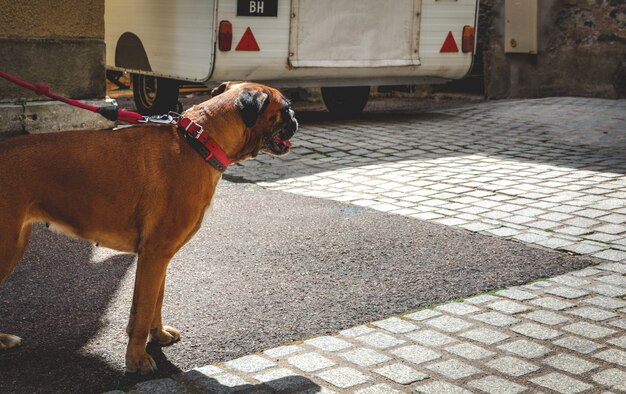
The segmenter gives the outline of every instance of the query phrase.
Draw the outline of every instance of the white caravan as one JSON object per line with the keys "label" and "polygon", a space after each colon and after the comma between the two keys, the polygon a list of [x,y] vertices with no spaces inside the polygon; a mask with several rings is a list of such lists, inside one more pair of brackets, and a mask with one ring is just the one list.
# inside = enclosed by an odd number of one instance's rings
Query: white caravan
{"label": "white caravan", "polygon": [[321,87],[324,101],[329,111],[346,114],[360,112],[366,104],[370,86],[441,83],[464,77],[471,69],[475,47],[474,28],[477,23],[478,0],[105,0],[105,32],[107,69],[116,72],[124,71],[132,74],[135,100],[139,111],[148,114],[163,113],[176,107],[179,81],[198,82],[210,87],[228,80],[256,81],[278,87]]}

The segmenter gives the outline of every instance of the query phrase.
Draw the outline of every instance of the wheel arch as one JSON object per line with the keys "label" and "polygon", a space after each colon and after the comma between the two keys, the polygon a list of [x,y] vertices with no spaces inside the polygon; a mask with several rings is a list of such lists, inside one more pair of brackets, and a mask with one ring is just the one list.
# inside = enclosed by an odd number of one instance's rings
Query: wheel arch
{"label": "wheel arch", "polygon": [[124,32],[118,40],[115,51],[115,66],[133,70],[152,71],[148,57],[140,38],[132,32]]}

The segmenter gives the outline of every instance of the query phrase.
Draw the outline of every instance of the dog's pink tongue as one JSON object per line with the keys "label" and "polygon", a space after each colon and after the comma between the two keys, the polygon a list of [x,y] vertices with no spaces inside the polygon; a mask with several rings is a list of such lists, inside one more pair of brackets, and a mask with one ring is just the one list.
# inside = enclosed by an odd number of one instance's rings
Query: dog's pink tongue
{"label": "dog's pink tongue", "polygon": [[291,148],[292,146],[291,142],[289,140],[285,140],[280,137],[281,136],[276,135],[274,138],[274,142],[277,144],[285,146],[288,148]]}

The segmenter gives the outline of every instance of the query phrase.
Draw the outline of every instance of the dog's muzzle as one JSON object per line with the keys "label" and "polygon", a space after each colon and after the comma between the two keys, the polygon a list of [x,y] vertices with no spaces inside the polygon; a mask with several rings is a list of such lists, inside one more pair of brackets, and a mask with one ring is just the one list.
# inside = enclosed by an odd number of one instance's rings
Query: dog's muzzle
{"label": "dog's muzzle", "polygon": [[298,123],[295,117],[295,113],[290,107],[286,112],[285,120],[286,119],[285,123],[283,127],[279,132],[280,138],[284,140],[288,140],[292,138],[298,128]]}
{"label": "dog's muzzle", "polygon": [[264,151],[272,155],[279,156],[286,155],[290,150],[292,145],[289,140],[294,136],[298,128],[298,123],[295,117],[295,113],[291,108],[287,108],[283,113],[282,117],[283,121],[266,141]]}

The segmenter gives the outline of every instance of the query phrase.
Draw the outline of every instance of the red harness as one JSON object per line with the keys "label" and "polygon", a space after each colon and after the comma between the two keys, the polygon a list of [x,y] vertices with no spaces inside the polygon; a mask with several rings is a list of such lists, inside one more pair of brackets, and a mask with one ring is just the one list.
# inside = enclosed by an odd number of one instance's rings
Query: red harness
{"label": "red harness", "polygon": [[33,91],[39,95],[44,95],[53,99],[64,102],[70,105],[98,113],[111,121],[119,121],[134,124],[150,123],[167,124],[176,124],[179,130],[194,149],[202,156],[204,160],[215,168],[222,174],[231,163],[223,149],[218,145],[200,125],[192,121],[188,118],[175,114],[176,118],[169,115],[159,115],[150,117],[134,112],[120,109],[116,106],[97,107],[58,95],[51,91],[48,85],[43,83],[31,84],[10,75],[0,70],[0,77],[25,88]]}

